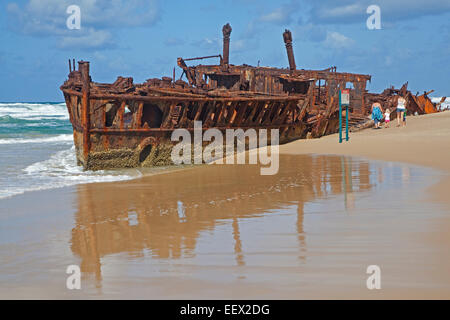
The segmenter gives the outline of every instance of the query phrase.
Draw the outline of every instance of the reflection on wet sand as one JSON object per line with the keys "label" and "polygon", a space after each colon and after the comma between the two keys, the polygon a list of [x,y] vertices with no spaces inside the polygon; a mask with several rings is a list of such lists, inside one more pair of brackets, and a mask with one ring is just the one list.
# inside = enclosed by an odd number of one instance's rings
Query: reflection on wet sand
{"label": "reflection on wet sand", "polygon": [[291,221],[296,226],[300,262],[306,259],[307,241],[304,225],[304,204],[316,199],[333,195],[345,194],[345,203],[350,209],[354,204],[353,192],[370,190],[372,186],[369,163],[362,161],[356,161],[340,156],[281,156],[279,174],[271,176],[261,176],[258,165],[210,165],[144,178],[140,181],[105,184],[101,194],[92,192],[92,187],[98,190],[98,186],[86,185],[78,185],[78,210],[75,217],[76,223],[72,231],[71,250],[81,258],[81,270],[86,275],[95,275],[97,282],[101,284],[102,274],[101,269],[103,257],[118,253],[126,253],[131,257],[143,256],[143,251],[150,252],[153,258],[164,259],[178,259],[195,256],[198,238],[201,232],[214,229],[218,226],[231,223],[231,228],[236,266],[246,266],[240,227],[240,220],[244,218],[256,218],[280,208],[297,205],[297,221]]}

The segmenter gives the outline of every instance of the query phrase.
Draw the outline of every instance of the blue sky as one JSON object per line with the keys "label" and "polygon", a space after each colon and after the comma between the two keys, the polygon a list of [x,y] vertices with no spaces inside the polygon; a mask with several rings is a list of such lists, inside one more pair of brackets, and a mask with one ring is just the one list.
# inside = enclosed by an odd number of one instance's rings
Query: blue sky
{"label": "blue sky", "polygon": [[[399,88],[407,80],[412,91],[435,90],[434,96],[450,95],[450,0],[347,0],[337,1],[329,0],[315,1],[293,0],[277,2],[256,0],[185,1],[131,0],[32,0],[13,1],[5,0],[0,2],[0,101],[63,101],[59,88],[68,75],[68,58],[91,61],[91,77],[98,82],[113,82],[117,76],[133,76],[136,83],[153,77],[171,76],[177,57],[191,57],[222,53],[222,25],[229,22],[233,29],[231,36],[230,63],[257,65],[258,59],[263,66],[287,67],[288,63],[282,38],[282,33],[286,27],[292,31],[297,68],[321,69],[336,65],[338,71],[372,74],[372,81],[367,88],[376,93],[392,84]],[[79,5],[81,10],[81,30],[70,30],[66,27],[67,7],[72,4]],[[365,26],[368,15],[365,10],[372,3],[381,8],[381,30],[370,30]],[[177,67],[177,78],[182,73]]]}

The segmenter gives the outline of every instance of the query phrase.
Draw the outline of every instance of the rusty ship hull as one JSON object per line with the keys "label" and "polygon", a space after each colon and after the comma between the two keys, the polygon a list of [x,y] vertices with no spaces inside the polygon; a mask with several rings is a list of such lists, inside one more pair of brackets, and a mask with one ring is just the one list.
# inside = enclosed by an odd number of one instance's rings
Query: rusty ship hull
{"label": "rusty ship hull", "polygon": [[[290,68],[257,67],[246,65],[233,65],[229,63],[229,52],[231,28],[228,24],[223,27],[223,54],[188,59],[178,58],[177,63],[187,80],[175,80],[175,68],[173,77],[164,77],[160,79],[150,79],[141,84],[134,84],[132,78],[119,78],[110,85],[91,81],[89,61],[78,61],[78,70],[69,59],[69,78],[61,87],[73,127],[77,161],[85,169],[94,170],[111,168],[168,165],[172,164],[171,151],[175,143],[171,139],[172,131],[181,128],[193,130],[195,121],[201,121],[203,130],[213,128],[223,131],[227,129],[279,129],[279,143],[310,137],[314,138],[337,132],[339,126],[338,103],[339,90],[350,87],[350,126],[355,128],[366,126],[369,122],[370,105],[379,100],[385,105],[394,105],[396,97],[401,93],[408,94],[405,86],[400,90],[391,89],[380,94],[367,94],[366,85],[371,79],[370,75],[337,72],[335,66],[324,70],[300,70],[296,68],[290,31],[286,30],[283,35]],[[186,61],[201,60],[219,57],[220,63],[216,65],[203,65],[187,66]],[[409,93],[408,105],[420,98]],[[433,105],[430,110],[417,109],[420,113],[433,112]]]}
{"label": "rusty ship hull", "polygon": [[[90,170],[112,168],[167,165],[171,164],[170,155],[174,143],[171,139],[172,132],[179,128],[194,130],[194,121],[202,121],[203,129],[214,128],[222,131],[233,128],[275,129],[279,129],[281,143],[302,137],[304,130],[304,123],[292,121],[297,112],[295,108],[298,102],[298,97],[273,97],[225,96],[211,97],[183,95],[172,91],[172,95],[147,95],[95,93],[95,85],[89,83],[91,91],[87,94],[82,90],[78,92],[64,87],[63,90],[74,131],[74,140],[78,164]],[[83,70],[88,64],[81,62],[79,67]]]}

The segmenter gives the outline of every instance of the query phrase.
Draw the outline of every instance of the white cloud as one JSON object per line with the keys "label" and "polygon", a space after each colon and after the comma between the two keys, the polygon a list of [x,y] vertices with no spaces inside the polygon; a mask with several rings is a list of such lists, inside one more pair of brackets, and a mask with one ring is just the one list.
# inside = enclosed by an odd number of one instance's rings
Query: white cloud
{"label": "white cloud", "polygon": [[337,7],[326,7],[319,11],[319,16],[324,19],[331,18],[343,17],[347,16],[358,15],[356,14],[362,15],[364,14],[367,7],[365,7],[359,3],[353,3],[355,4],[351,4]]}
{"label": "white cloud", "polygon": [[103,49],[113,47],[114,45],[111,34],[107,31],[103,30],[96,30],[90,27],[83,35],[77,36],[67,36],[61,37],[58,47],[65,49],[70,48],[78,48],[82,49],[87,48],[98,49],[102,48]]}
{"label": "white cloud", "polygon": [[286,25],[291,23],[292,17],[296,12],[297,14],[298,5],[298,1],[293,0],[288,3],[284,4],[270,12],[261,16],[258,20],[262,22],[266,22]]}
{"label": "white cloud", "polygon": [[380,7],[382,19],[390,22],[394,22],[400,20],[410,20],[419,17],[429,15],[439,15],[450,11],[450,0],[380,0],[376,1],[370,0],[345,0],[339,1],[331,0],[313,1],[310,13],[310,22],[318,24],[355,23],[364,23],[368,17],[366,10],[369,5],[375,4]]}
{"label": "white cloud", "polygon": [[344,35],[334,31],[328,31],[327,34],[324,44],[329,47],[337,49],[342,49],[350,47],[354,44],[354,40]]}
{"label": "white cloud", "polygon": [[209,50],[217,50],[222,48],[222,39],[216,38],[209,38],[207,37],[200,40],[193,41],[192,44],[194,46]]}
{"label": "white cloud", "polygon": [[260,20],[266,22],[281,22],[286,21],[289,16],[289,12],[288,12],[282,8],[278,8],[268,14],[261,16]]}
{"label": "white cloud", "polygon": [[[159,8],[157,0],[84,0],[30,0],[22,7],[14,3],[7,4],[7,9],[9,25],[15,31],[23,34],[57,38],[58,46],[65,48],[76,47],[93,48],[100,49],[102,45],[110,45],[112,41],[111,29],[153,25],[159,18]],[[79,5],[81,12],[81,30],[69,30],[66,25],[66,21],[69,16],[66,12],[68,5]]]}

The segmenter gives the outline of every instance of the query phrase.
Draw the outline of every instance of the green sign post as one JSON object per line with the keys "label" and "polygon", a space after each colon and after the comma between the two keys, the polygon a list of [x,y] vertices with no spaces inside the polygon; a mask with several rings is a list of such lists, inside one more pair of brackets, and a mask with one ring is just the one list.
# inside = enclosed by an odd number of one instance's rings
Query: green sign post
{"label": "green sign post", "polygon": [[349,130],[348,126],[349,118],[349,102],[350,90],[348,89],[341,89],[343,90],[339,90],[339,143],[342,143],[343,139],[342,138],[342,107],[345,106],[346,112],[346,120],[345,118],[346,124],[346,136],[345,140],[348,141],[349,139]]}

